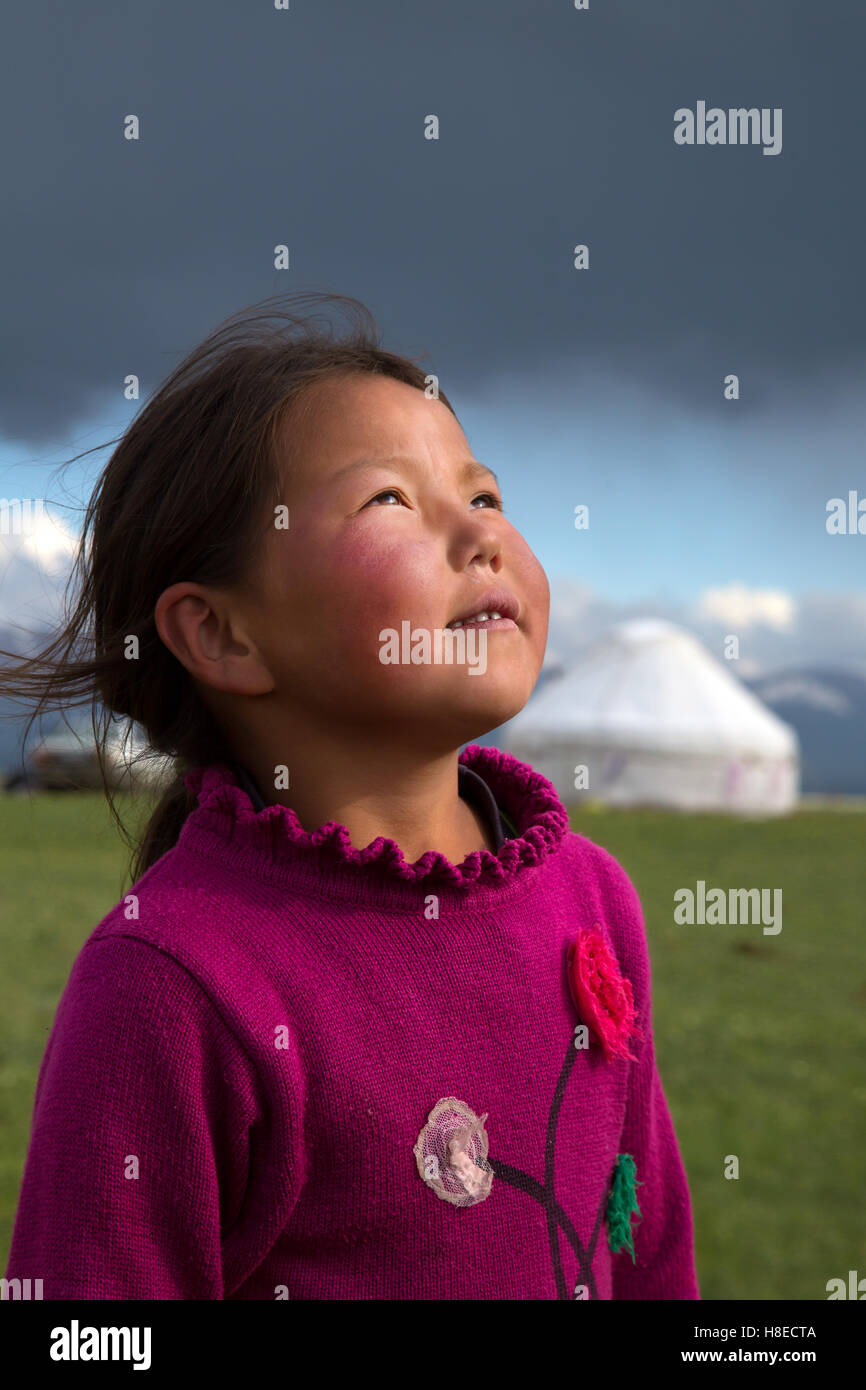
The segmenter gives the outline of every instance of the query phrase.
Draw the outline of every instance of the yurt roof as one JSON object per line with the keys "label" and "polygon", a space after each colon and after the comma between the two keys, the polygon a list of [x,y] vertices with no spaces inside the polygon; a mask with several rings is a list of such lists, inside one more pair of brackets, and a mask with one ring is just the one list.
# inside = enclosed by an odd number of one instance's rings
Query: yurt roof
{"label": "yurt roof", "polygon": [[660,620],[640,619],[619,624],[579,654],[571,671],[550,681],[506,727],[523,741],[540,747],[571,738],[618,748],[639,748],[669,752],[736,753],[776,756],[797,755],[797,735],[701,645],[695,637],[675,625]]}

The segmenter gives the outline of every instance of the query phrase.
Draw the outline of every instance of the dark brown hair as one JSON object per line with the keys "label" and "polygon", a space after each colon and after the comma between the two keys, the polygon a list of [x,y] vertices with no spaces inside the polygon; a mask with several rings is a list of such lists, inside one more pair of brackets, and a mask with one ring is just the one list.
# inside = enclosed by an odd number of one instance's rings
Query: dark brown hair
{"label": "dark brown hair", "polygon": [[[231,758],[226,739],[185,668],[161,641],[153,618],[157,598],[169,585],[184,580],[227,589],[241,582],[281,499],[277,437],[291,445],[290,417],[304,389],[324,379],[364,373],[380,374],[425,390],[429,378],[414,361],[382,349],[373,316],[359,301],[342,295],[308,292],[270,297],[222,322],[165,380],[125,431],[99,478],[87,506],[82,534],[66,593],[65,621],[51,641],[34,657],[0,650],[9,661],[0,666],[0,695],[37,703],[26,725],[25,742],[34,721],[45,709],[90,702],[102,784],[115,820],[132,851],[132,883],[173,846],[194,803],[182,780],[190,767]],[[106,774],[105,745],[118,715],[141,726],[152,751],[174,759],[174,775],[137,840],[131,839],[118,816]],[[348,311],[353,326],[341,339],[299,310],[331,303]],[[129,636],[138,638],[138,660],[127,658]],[[70,613],[69,589],[77,583],[78,593]],[[440,390],[437,398],[455,412]]]}

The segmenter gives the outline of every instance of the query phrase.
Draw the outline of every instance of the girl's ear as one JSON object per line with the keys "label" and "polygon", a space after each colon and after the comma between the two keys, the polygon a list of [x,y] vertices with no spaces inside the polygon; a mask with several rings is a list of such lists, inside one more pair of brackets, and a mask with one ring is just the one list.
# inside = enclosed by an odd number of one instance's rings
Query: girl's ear
{"label": "girl's ear", "polygon": [[268,694],[274,687],[274,681],[255,644],[242,629],[226,594],[191,582],[178,582],[162,592],[155,606],[154,621],[161,640],[194,679],[212,688],[238,694]]}

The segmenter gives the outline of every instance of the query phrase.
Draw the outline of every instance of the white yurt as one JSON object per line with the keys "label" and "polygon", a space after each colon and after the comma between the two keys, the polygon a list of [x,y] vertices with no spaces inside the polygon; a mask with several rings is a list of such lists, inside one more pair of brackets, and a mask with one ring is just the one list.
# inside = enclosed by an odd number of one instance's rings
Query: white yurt
{"label": "white yurt", "polygon": [[761,815],[784,814],[796,804],[799,791],[799,750],[796,732],[773,713],[691,634],[667,622],[645,619],[621,623],[583,651],[569,671],[551,679],[501,731],[500,745],[550,779],[566,804],[591,797],[618,806],[637,805]]}

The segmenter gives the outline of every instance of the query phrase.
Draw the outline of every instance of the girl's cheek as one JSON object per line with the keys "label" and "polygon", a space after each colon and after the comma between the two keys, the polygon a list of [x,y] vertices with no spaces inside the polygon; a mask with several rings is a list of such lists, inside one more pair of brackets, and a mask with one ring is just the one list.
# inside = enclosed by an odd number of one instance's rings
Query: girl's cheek
{"label": "girl's cheek", "polygon": [[336,645],[357,672],[367,667],[380,672],[380,631],[391,628],[398,630],[403,619],[423,624],[430,607],[430,594],[437,591],[440,581],[432,566],[429,550],[395,535],[365,534],[359,529],[351,538],[343,539],[329,551],[323,608],[327,616],[327,628]]}
{"label": "girl's cheek", "polygon": [[411,541],[384,522],[377,528],[358,528],[353,535],[340,541],[333,550],[331,567],[336,592],[343,595],[348,606],[356,611],[376,613],[387,619],[393,618],[395,611],[402,611],[405,618],[416,612],[419,604],[429,601],[431,585],[437,582],[436,558],[430,547]]}
{"label": "girl's cheek", "polygon": [[526,601],[542,602],[549,606],[549,583],[543,566],[520,533],[513,529],[512,551],[515,561],[515,567],[526,589]]}

